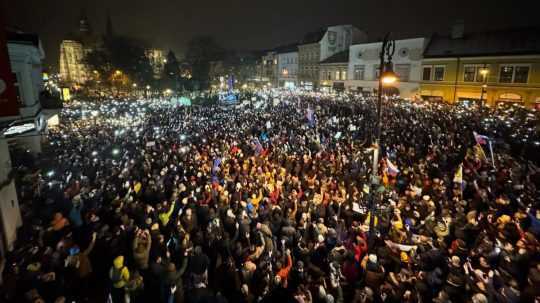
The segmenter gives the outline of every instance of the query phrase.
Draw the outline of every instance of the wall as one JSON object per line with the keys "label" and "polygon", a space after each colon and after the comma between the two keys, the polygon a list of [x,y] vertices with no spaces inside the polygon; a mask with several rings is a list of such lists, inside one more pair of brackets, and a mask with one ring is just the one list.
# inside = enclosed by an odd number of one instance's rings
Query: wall
{"label": "wall", "polygon": [[[439,96],[448,102],[457,102],[461,99],[480,99],[483,82],[464,82],[464,71],[466,66],[486,67],[489,71],[486,83],[487,87],[484,92],[483,99],[489,105],[493,105],[500,101],[501,94],[511,93],[520,95],[525,106],[533,106],[536,102],[540,103],[540,55],[532,55],[530,56],[502,56],[482,57],[456,58],[445,58],[437,59],[433,58],[425,59],[423,63],[424,66],[431,66],[440,65],[445,66],[445,74],[444,81],[422,81],[421,89],[420,93],[424,96]],[[527,83],[501,83],[499,80],[500,70],[503,65],[511,65],[513,64],[529,66],[529,77]]]}
{"label": "wall", "polygon": [[352,43],[359,43],[363,42],[367,40],[367,35],[361,31],[354,27],[350,25],[338,25],[336,26],[330,26],[323,37],[320,42],[320,56],[319,61],[322,61],[330,57],[335,54],[345,50],[349,48]]}
{"label": "wall", "polygon": [[[0,217],[2,232],[5,238],[5,246],[9,250],[13,249],[13,244],[16,239],[16,232],[18,227],[22,226],[22,221],[17,197],[14,180],[12,180],[8,185],[0,189]],[[7,144],[5,139],[0,139],[0,184],[7,180],[7,177],[11,169],[11,162]]]}
{"label": "wall", "polygon": [[315,88],[317,86],[319,78],[318,79],[319,71],[320,54],[321,48],[319,43],[313,43],[311,44],[299,45],[298,62],[299,62],[298,71],[298,79],[301,86],[303,82],[308,82],[312,84]]}
{"label": "wall", "polygon": [[81,84],[85,82],[87,79],[88,68],[83,62],[85,51],[82,44],[76,41],[70,40],[65,40],[61,42],[60,49],[60,76],[63,81]]}
{"label": "wall", "polygon": [[[320,87],[329,87],[331,90],[334,86],[334,82],[339,82],[344,84],[348,77],[348,62],[338,63],[320,64],[320,71],[319,75],[320,81]],[[328,72],[330,72],[330,79],[328,79]],[[336,72],[339,72],[339,77],[337,77]],[[345,75],[342,74],[345,73]]]}
{"label": "wall", "polygon": [[[371,91],[378,89],[378,81],[376,75],[376,71],[380,63],[380,51],[382,46],[382,42],[370,43],[351,45],[350,50],[348,69],[348,78],[346,85],[349,90],[356,90],[359,86],[365,91],[373,92]],[[422,54],[426,44],[426,38],[401,39],[395,41],[395,52],[392,60],[394,67],[394,71],[398,72],[399,65],[405,66],[409,66],[409,74],[401,77],[401,80],[394,86],[399,90],[402,97],[407,98],[415,97],[418,93],[421,79],[422,65]],[[364,80],[355,80],[355,66],[364,66]]]}
{"label": "wall", "polygon": [[[296,84],[297,80],[298,66],[299,66],[298,59],[298,52],[291,52],[287,53],[282,53],[278,54],[278,71],[277,69],[278,74],[279,86],[283,86],[285,81],[289,81]],[[287,74],[284,74],[283,71],[285,69],[287,70]]]}

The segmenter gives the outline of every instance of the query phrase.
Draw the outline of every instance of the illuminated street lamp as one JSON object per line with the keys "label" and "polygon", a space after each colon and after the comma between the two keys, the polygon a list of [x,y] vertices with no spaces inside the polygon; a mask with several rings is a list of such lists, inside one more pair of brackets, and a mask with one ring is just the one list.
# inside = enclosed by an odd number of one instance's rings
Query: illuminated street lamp
{"label": "illuminated street lamp", "polygon": [[119,70],[116,70],[115,73],[116,75],[120,75],[123,73]]}
{"label": "illuminated street lamp", "polygon": [[148,84],[146,87],[147,91],[148,90],[151,88]]}
{"label": "illuminated street lamp", "polygon": [[131,85],[135,88],[138,86],[136,85],[138,84],[134,83]]}
{"label": "illuminated street lamp", "polygon": [[389,86],[395,83],[398,79],[397,75],[393,72],[392,65],[392,57],[395,52],[395,40],[389,40],[390,33],[387,33],[383,40],[380,55],[379,76],[379,83],[377,109],[377,117],[375,131],[375,139],[373,143],[373,149],[374,153],[373,158],[373,165],[370,183],[369,198],[368,204],[370,221],[369,219],[368,249],[371,251],[373,249],[374,235],[375,209],[376,209],[375,192],[379,184],[378,175],[378,160],[380,148],[380,138],[382,114],[382,94],[383,86]]}

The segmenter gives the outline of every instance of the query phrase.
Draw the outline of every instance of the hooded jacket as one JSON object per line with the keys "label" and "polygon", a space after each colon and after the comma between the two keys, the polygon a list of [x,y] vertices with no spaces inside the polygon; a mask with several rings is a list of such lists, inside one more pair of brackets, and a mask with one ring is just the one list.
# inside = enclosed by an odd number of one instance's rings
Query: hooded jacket
{"label": "hooded jacket", "polygon": [[115,288],[121,288],[125,287],[127,283],[128,283],[130,278],[130,274],[128,269],[124,264],[124,258],[123,256],[119,256],[114,259],[113,263],[113,267],[111,269],[109,273],[109,276]]}

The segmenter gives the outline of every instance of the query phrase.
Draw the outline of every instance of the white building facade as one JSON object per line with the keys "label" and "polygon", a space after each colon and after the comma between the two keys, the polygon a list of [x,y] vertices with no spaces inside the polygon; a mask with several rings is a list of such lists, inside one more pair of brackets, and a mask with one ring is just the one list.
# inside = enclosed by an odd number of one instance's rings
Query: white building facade
{"label": "white building facade", "polygon": [[308,90],[317,89],[319,84],[320,78],[319,63],[334,55],[349,49],[350,45],[367,41],[367,34],[351,25],[337,25],[325,28],[321,31],[307,34],[299,47],[299,76],[300,86]]}
{"label": "white building facade", "polygon": [[[428,39],[422,38],[395,40],[395,53],[392,58],[393,68],[394,72],[399,76],[399,82],[394,85],[402,98],[414,98],[419,96],[419,89],[421,80],[422,66],[422,55]],[[350,46],[348,73],[348,79],[345,84],[347,90],[365,93],[374,93],[378,88],[380,54],[382,42],[357,44]]]}
{"label": "white building facade", "polygon": [[278,50],[278,86],[283,88],[287,88],[294,89],[298,84],[298,80],[297,76],[298,72],[298,48],[295,46],[287,49]]}

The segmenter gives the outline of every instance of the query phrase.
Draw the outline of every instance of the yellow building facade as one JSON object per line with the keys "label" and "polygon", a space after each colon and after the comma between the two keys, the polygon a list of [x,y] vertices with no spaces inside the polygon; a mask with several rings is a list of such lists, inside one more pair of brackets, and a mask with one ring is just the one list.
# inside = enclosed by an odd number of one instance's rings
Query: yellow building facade
{"label": "yellow building facade", "polygon": [[460,58],[427,58],[423,60],[420,95],[425,99],[440,100],[452,103],[461,102],[477,102],[482,98],[483,102],[489,106],[501,103],[518,103],[531,107],[540,106],[540,55],[527,55],[525,56],[504,56]]}
{"label": "yellow building facade", "polygon": [[540,44],[537,38],[538,30],[529,31],[514,30],[463,35],[452,37],[433,37],[424,51],[424,57],[422,62],[421,79],[419,94],[424,100],[442,101],[450,103],[479,103],[481,99],[486,106],[494,106],[501,104],[517,103],[529,107],[536,107],[540,109]]}

